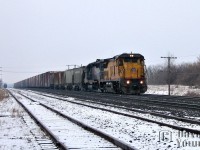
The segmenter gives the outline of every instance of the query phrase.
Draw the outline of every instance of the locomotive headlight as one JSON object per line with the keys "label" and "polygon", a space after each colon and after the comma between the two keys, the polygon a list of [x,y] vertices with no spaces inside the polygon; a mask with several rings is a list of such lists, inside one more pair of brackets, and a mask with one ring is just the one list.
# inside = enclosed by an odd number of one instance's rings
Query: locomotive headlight
{"label": "locomotive headlight", "polygon": [[145,82],[142,80],[141,79],[140,84],[143,84]]}
{"label": "locomotive headlight", "polygon": [[127,80],[126,83],[129,84],[130,84],[130,80]]}

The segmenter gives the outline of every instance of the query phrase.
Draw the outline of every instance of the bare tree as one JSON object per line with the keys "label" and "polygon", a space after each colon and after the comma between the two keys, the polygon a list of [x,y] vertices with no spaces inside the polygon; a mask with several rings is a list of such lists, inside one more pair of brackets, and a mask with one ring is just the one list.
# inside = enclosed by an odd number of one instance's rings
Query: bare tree
{"label": "bare tree", "polygon": [[[197,59],[197,61],[193,63],[185,63],[177,65],[173,62],[170,67],[171,78],[170,79],[170,84],[178,84],[194,86],[200,86],[200,55]],[[153,84],[157,85],[162,84],[167,84],[167,66],[166,64],[164,65],[150,66],[147,68],[148,74],[149,75],[148,78],[149,84]]]}

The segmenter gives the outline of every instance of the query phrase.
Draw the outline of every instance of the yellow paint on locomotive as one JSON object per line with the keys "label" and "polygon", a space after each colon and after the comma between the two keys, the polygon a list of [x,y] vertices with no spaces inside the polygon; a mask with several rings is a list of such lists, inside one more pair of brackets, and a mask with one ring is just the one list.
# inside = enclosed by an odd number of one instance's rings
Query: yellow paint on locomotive
{"label": "yellow paint on locomotive", "polygon": [[120,58],[121,59],[114,60],[114,59],[109,62],[107,68],[105,68],[104,73],[104,80],[118,80],[119,78],[130,79],[139,79],[144,77],[145,76],[144,65],[144,61],[139,59],[138,58],[137,62],[125,62],[124,59]]}
{"label": "yellow paint on locomotive", "polygon": [[144,61],[139,59],[138,58],[137,62],[124,62],[124,71],[125,69],[124,78],[127,79],[139,79],[145,76],[144,71]]}

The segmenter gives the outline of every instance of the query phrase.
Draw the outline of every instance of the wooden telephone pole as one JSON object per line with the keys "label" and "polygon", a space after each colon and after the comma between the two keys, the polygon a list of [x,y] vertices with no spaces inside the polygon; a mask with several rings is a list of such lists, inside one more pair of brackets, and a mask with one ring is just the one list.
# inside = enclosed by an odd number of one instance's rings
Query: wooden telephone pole
{"label": "wooden telephone pole", "polygon": [[171,59],[177,59],[177,57],[162,57],[160,58],[164,58],[168,59],[168,95],[170,95],[170,86],[171,74],[170,67],[171,63]]}
{"label": "wooden telephone pole", "polygon": [[2,76],[2,67],[0,67],[0,88],[1,88],[3,83]]}

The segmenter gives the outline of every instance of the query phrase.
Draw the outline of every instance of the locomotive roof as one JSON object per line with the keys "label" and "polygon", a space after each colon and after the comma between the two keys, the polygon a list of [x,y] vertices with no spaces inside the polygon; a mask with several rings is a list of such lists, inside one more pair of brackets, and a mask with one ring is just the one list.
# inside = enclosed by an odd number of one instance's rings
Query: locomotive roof
{"label": "locomotive roof", "polygon": [[122,53],[122,54],[114,56],[113,58],[102,59],[98,59],[94,62],[88,64],[87,66],[94,65],[96,65],[100,63],[105,63],[109,61],[114,59],[123,58],[130,57],[130,55],[133,55],[134,58],[140,58],[144,59],[144,56],[138,53]]}
{"label": "locomotive roof", "polygon": [[88,64],[87,66],[93,65],[97,65],[98,64],[107,62],[111,59],[113,58],[109,58],[107,59],[98,59],[94,62]]}
{"label": "locomotive roof", "polygon": [[144,60],[144,56],[138,53],[124,53],[113,57],[113,59],[116,59],[120,57],[121,58],[130,57],[130,55],[133,55],[134,58],[143,58]]}

